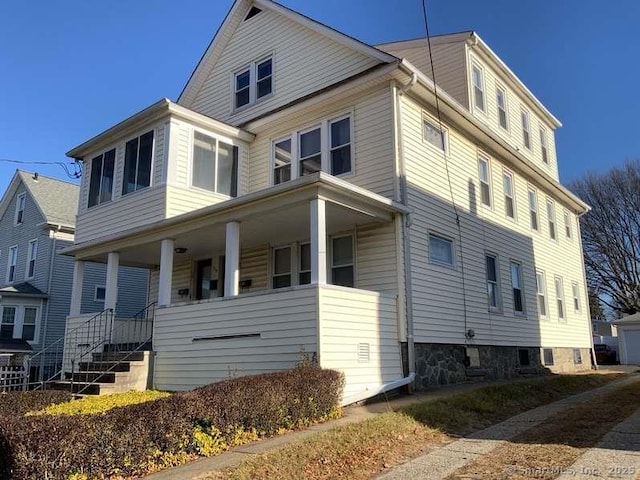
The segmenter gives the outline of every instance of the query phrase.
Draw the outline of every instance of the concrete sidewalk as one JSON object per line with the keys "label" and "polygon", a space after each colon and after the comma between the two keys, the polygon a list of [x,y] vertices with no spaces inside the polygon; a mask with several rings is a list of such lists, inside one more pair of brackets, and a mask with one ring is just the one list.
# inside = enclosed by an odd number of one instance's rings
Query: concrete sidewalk
{"label": "concrete sidewalk", "polygon": [[[517,379],[447,386],[436,388],[428,392],[423,392],[412,395],[403,395],[365,405],[358,405],[346,407],[343,412],[343,417],[315,425],[305,430],[290,432],[283,435],[261,440],[237,447],[214,457],[204,458],[146,476],[147,480],[189,480],[213,471],[217,471],[237,465],[248,458],[273,450],[286,444],[305,439],[319,432],[327,431],[337,427],[361,421],[379,414],[394,410],[411,404],[445,398],[455,394],[468,392],[491,385],[499,385],[531,380],[531,378]],[[613,373],[605,370],[590,373]]]}

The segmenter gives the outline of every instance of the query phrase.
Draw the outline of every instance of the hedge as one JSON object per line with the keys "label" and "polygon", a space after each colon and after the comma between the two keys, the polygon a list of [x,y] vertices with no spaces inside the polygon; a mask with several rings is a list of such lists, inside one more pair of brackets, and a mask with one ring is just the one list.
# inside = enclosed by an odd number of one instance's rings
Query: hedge
{"label": "hedge", "polygon": [[25,415],[85,415],[105,412],[113,408],[142,403],[168,397],[171,393],[155,390],[147,390],[145,391],[132,391],[96,396],[90,395],[78,400],[71,402],[52,404],[43,409],[30,411]]}
{"label": "hedge", "polygon": [[69,402],[72,398],[69,392],[50,390],[45,391],[39,390],[34,391],[20,392],[11,392],[0,394],[0,419],[12,416],[21,416],[31,411],[40,410],[51,405]]}
{"label": "hedge", "polygon": [[214,455],[236,445],[329,418],[337,412],[343,385],[342,375],[335,371],[306,366],[287,371],[232,379],[145,403],[115,408],[102,414],[70,416],[13,416],[0,418],[0,478],[47,479],[130,477],[145,474],[187,461],[197,456]]}

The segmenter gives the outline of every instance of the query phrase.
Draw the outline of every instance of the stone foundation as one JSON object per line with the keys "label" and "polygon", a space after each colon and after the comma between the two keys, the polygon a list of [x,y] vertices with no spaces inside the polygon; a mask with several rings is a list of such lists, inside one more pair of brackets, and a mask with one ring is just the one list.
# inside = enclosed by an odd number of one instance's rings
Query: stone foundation
{"label": "stone foundation", "polygon": [[[414,385],[417,390],[423,390],[435,386],[474,381],[482,381],[513,378],[531,375],[542,375],[552,373],[571,373],[590,370],[591,366],[589,349],[551,348],[553,355],[553,365],[544,365],[543,349],[539,347],[505,347],[501,346],[437,344],[415,343],[416,379]],[[402,356],[404,371],[408,373],[407,352],[407,343],[402,344]],[[574,350],[579,350],[581,363],[574,363],[578,359]]]}

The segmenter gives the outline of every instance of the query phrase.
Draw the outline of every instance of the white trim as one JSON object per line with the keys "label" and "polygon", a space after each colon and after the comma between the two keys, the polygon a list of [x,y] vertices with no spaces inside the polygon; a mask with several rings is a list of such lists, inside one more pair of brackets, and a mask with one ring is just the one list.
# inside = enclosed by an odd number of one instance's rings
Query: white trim
{"label": "white trim", "polygon": [[[14,217],[14,226],[22,225],[24,222],[25,213],[26,209],[26,192],[22,192],[16,196],[16,203]],[[18,217],[21,216],[20,220]]]}
{"label": "white trim", "polygon": [[[225,199],[235,198],[240,196],[241,174],[240,160],[241,156],[241,149],[242,145],[231,138],[216,134],[195,126],[189,126],[189,141],[187,157],[188,158],[187,169],[187,184],[189,188],[208,194],[218,195]],[[215,181],[214,190],[212,191],[205,188],[193,185],[193,170],[195,142],[195,133],[197,132],[215,140],[215,156],[214,161]],[[223,142],[237,149],[236,193],[235,197],[217,191],[218,189],[219,143]]]}
{"label": "white trim", "polygon": [[566,239],[573,240],[573,236],[572,219],[571,213],[565,208],[564,207],[563,212],[563,213],[565,236]]}
{"label": "white trim", "polygon": [[[27,255],[25,269],[25,280],[29,280],[34,278],[35,274],[36,264],[38,249],[38,239],[33,239],[28,242],[27,251]],[[31,275],[29,275],[30,271],[30,264],[33,260],[33,271]],[[32,245],[35,245],[34,249],[36,254],[31,258],[32,252]]]}

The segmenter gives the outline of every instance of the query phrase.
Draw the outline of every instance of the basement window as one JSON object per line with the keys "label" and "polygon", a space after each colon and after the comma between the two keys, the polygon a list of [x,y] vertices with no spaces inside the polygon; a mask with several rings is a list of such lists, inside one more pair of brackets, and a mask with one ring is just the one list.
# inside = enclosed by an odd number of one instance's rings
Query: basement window
{"label": "basement window", "polygon": [[528,349],[519,349],[518,352],[519,365],[522,366],[529,366],[530,364],[530,353]]}
{"label": "basement window", "polygon": [[553,349],[549,348],[544,348],[543,351],[543,362],[545,366],[553,366],[554,362]]}
{"label": "basement window", "polygon": [[582,364],[582,361],[581,350],[576,348],[577,349],[573,349],[573,352],[574,364]]}

